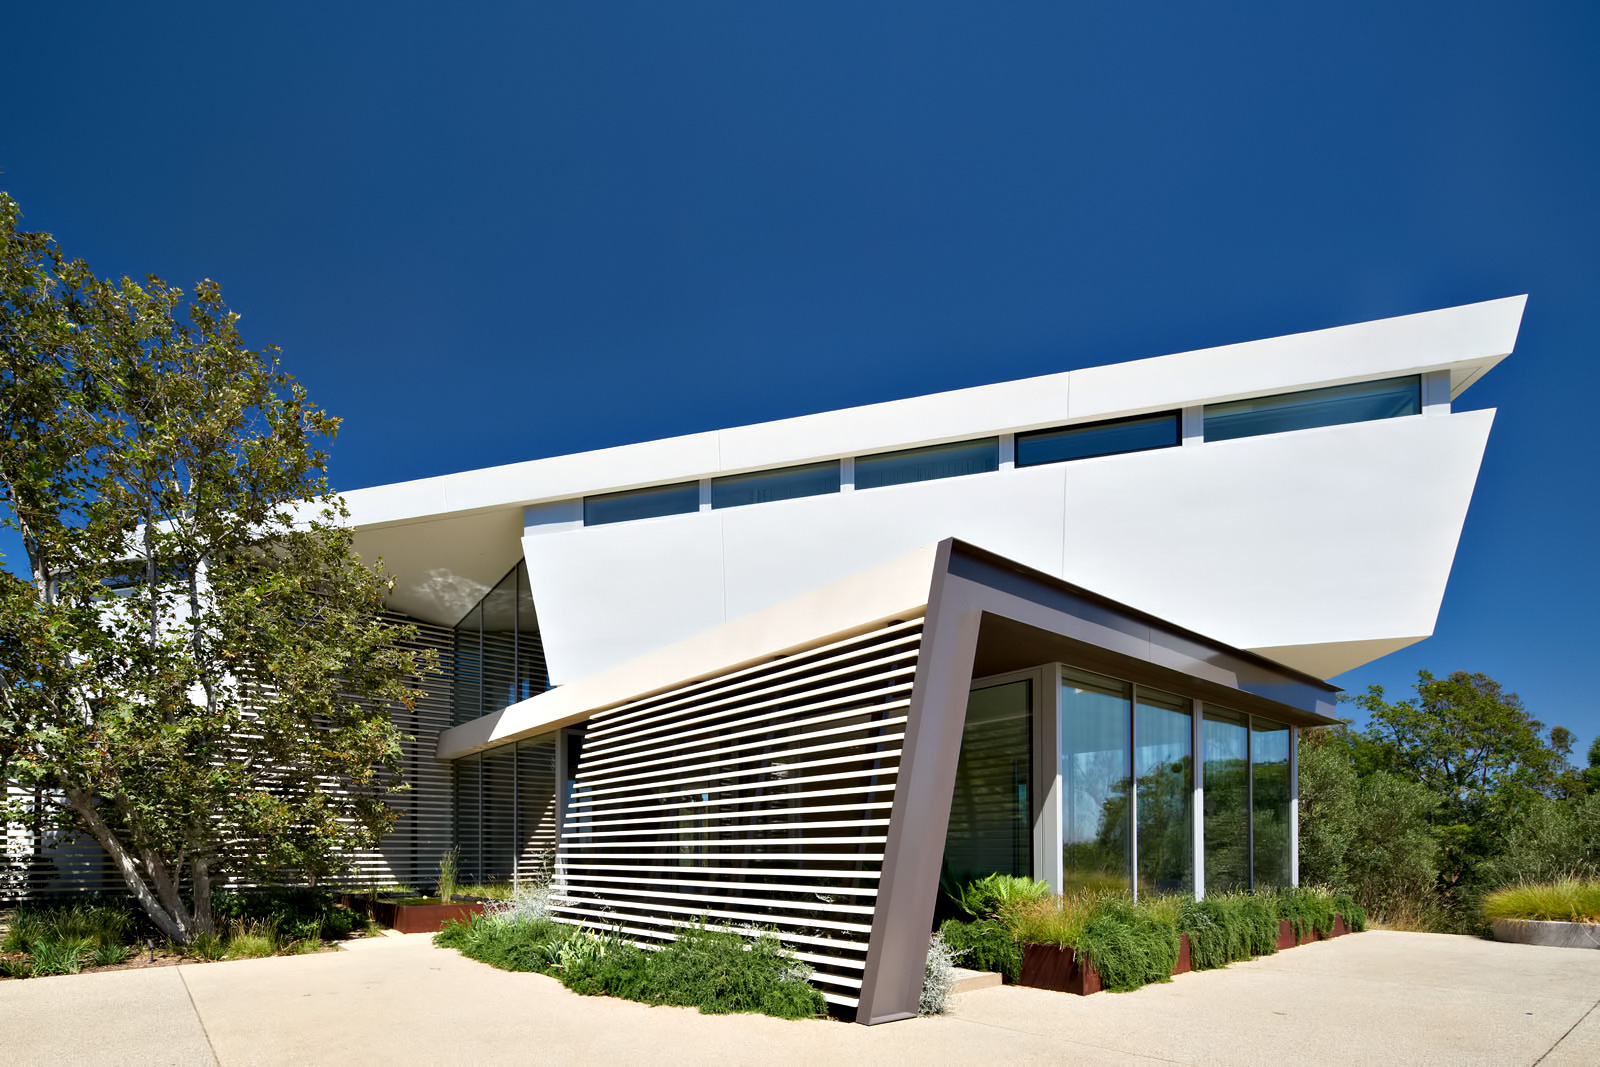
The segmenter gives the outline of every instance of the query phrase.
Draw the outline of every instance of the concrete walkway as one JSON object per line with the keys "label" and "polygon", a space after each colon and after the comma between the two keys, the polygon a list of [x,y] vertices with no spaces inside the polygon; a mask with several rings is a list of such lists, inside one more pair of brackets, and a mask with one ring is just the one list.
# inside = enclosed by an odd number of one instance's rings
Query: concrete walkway
{"label": "concrete walkway", "polygon": [[960,994],[950,1015],[870,1028],[824,1021],[789,1022],[756,1016],[711,1017],[689,1010],[572,995],[547,976],[502,973],[431,945],[426,935],[366,940],[339,953],[0,982],[0,1064],[642,1064],[1017,1064],[1050,1063],[1585,1065],[1600,1063],[1600,952],[1500,944],[1461,937],[1375,932],[1322,943],[1130,993],[1077,997],[1009,986]]}

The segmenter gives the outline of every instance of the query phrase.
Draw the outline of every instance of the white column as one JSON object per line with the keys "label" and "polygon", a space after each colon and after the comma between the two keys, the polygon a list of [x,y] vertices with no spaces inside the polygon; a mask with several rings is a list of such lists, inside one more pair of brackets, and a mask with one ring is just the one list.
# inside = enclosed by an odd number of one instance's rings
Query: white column
{"label": "white column", "polygon": [[1063,885],[1063,869],[1062,789],[1059,752],[1060,681],[1058,664],[1049,664],[1036,673],[1037,692],[1033,708],[1034,778],[1037,785],[1033,841],[1034,847],[1033,875],[1050,885],[1052,892],[1061,893]]}
{"label": "white column", "polygon": [[1181,416],[1181,438],[1183,446],[1192,446],[1204,443],[1203,415],[1204,410],[1202,406],[1190,406],[1182,409]]}
{"label": "white column", "polygon": [[1196,899],[1203,899],[1205,892],[1204,799],[1203,702],[1194,700],[1192,712],[1192,733],[1191,737],[1193,780],[1192,803],[1194,895]]}
{"label": "white column", "polygon": [[999,470],[1011,470],[1015,468],[1015,434],[1000,434],[999,439]]}
{"label": "white column", "polygon": [[855,488],[855,457],[846,457],[841,460],[841,492],[853,492]]}
{"label": "white column", "polygon": [[1421,377],[1421,402],[1423,414],[1430,416],[1449,415],[1451,410],[1451,389],[1450,372],[1445,370],[1425,372]]}
{"label": "white column", "polygon": [[1298,728],[1289,727],[1289,767],[1291,802],[1290,807],[1289,835],[1290,859],[1290,884],[1297,887],[1300,883],[1299,839],[1300,803],[1298,788]]}

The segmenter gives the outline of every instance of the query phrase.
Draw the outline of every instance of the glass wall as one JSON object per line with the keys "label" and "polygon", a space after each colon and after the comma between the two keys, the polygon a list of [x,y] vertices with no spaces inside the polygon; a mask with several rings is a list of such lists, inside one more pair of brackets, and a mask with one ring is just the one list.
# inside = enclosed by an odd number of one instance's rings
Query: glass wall
{"label": "glass wall", "polygon": [[1131,688],[1127,683],[1063,667],[1060,712],[1060,768],[1062,787],[1063,888],[1127,888],[1131,868],[1129,842],[1129,795],[1131,780]]}
{"label": "glass wall", "polygon": [[1029,877],[1033,876],[1031,773],[1032,747],[1031,739],[1032,681],[1025,679],[973,690],[969,698],[945,847],[945,871],[960,883],[992,872]]}
{"label": "glass wall", "polygon": [[547,690],[548,684],[542,641],[524,562],[519,561],[455,627],[452,683],[454,723],[461,724]]}
{"label": "glass wall", "polygon": [[1246,716],[1207,706],[1203,720],[1205,884],[1207,891],[1248,890],[1250,886],[1249,730]]}
{"label": "glass wall", "polygon": [[1140,892],[1193,892],[1193,837],[1192,720],[1189,700],[1139,686],[1135,716],[1134,760],[1137,785],[1137,860]]}
{"label": "glass wall", "polygon": [[1251,747],[1254,888],[1284,887],[1290,884],[1290,808],[1291,804],[1290,733],[1287,727],[1255,718],[1252,722]]}

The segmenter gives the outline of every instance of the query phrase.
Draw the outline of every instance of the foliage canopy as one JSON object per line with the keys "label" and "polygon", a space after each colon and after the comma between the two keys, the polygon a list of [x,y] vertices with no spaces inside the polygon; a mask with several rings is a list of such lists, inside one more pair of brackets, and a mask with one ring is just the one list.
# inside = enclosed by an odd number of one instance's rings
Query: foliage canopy
{"label": "foliage canopy", "polygon": [[16,202],[0,192],[0,522],[21,537],[28,573],[0,572],[0,780],[17,783],[45,807],[27,814],[95,837],[159,930],[181,944],[212,930],[211,888],[229,878],[268,878],[287,869],[314,878],[335,868],[344,852],[373,845],[394,819],[383,795],[395,788],[399,738],[387,712],[416,698],[404,683],[420,666],[381,614],[387,582],[353,556],[342,503],[327,487],[323,447],[339,427],[279,365],[275,350],[247,349],[215,282],[203,281],[189,295],[151,275],[145,282],[100,280],[82,261],[67,258],[48,234],[23,232]]}

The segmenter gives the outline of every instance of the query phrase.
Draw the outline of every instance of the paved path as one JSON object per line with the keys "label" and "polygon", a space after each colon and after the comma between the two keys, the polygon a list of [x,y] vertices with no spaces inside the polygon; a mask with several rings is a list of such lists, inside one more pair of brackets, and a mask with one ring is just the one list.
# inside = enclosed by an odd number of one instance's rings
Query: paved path
{"label": "paved path", "polygon": [[503,973],[432,946],[425,935],[359,941],[339,953],[0,982],[0,1064],[579,1064],[1103,1064],[1475,1064],[1592,1067],[1600,1062],[1600,952],[1500,944],[1461,937],[1375,932],[1311,946],[1130,993],[1074,997],[1012,986],[960,994],[951,1015],[869,1028],[823,1021],[788,1022],[756,1016],[710,1017],[686,1009],[649,1007],[613,999],[576,997],[545,976]]}

